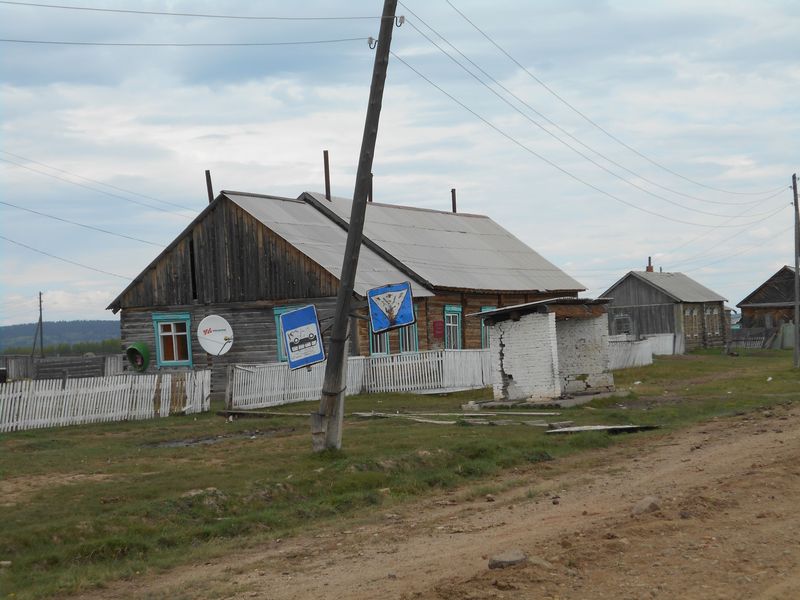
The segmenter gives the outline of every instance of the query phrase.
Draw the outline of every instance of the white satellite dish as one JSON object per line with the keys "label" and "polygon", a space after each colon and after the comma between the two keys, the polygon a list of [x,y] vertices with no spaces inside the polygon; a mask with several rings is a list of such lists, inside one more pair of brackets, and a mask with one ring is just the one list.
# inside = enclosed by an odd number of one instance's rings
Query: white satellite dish
{"label": "white satellite dish", "polygon": [[229,323],[222,317],[218,315],[209,315],[202,320],[198,326],[197,332],[197,336],[201,346],[207,353],[216,356],[224,355],[231,347],[233,343],[233,332]]}

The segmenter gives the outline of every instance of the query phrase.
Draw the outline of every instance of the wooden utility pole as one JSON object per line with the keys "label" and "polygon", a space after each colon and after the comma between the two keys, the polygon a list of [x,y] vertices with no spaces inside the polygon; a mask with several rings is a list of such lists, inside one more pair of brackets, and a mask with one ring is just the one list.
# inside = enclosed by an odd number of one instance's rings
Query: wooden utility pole
{"label": "wooden utility pole", "polygon": [[797,176],[794,173],[792,176],[793,200],[795,219],[795,238],[794,265],[795,269],[794,286],[794,327],[793,331],[794,335],[794,368],[800,368],[800,209],[798,205]]}
{"label": "wooden utility pole", "polygon": [[331,332],[325,375],[318,413],[311,413],[312,446],[315,451],[341,448],[342,426],[346,378],[347,356],[346,344],[351,302],[361,245],[365,214],[384,87],[387,72],[397,0],[384,0],[384,4],[375,59],[354,191],[345,252],[341,274],[333,325]]}

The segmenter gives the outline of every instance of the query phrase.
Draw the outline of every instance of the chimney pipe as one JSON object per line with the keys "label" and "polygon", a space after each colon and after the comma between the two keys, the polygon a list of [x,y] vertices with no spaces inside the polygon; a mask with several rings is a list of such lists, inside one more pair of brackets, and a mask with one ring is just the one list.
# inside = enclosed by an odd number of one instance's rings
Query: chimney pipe
{"label": "chimney pipe", "polygon": [[652,264],[651,257],[648,257],[648,263],[646,268],[646,272],[654,272],[654,268]]}
{"label": "chimney pipe", "polygon": [[328,150],[323,150],[324,166],[325,193],[325,198],[329,201],[331,200],[330,177],[329,159],[329,155]]}
{"label": "chimney pipe", "polygon": [[456,188],[452,188],[451,191],[452,207],[452,211],[453,213],[457,213],[456,192]]}
{"label": "chimney pipe", "polygon": [[211,176],[210,170],[205,170],[205,174],[207,189],[209,203],[212,203],[214,199],[213,189],[212,185]]}
{"label": "chimney pipe", "polygon": [[370,173],[369,181],[368,194],[368,202],[371,203],[373,202],[373,173]]}

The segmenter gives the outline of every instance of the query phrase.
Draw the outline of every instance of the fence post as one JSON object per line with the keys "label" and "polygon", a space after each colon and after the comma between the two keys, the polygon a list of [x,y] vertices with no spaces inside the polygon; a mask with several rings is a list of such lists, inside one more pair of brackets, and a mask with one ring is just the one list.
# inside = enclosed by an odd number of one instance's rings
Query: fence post
{"label": "fence post", "polygon": [[229,364],[226,370],[227,372],[227,377],[225,393],[225,405],[227,409],[232,409],[233,383],[235,367],[233,364]]}

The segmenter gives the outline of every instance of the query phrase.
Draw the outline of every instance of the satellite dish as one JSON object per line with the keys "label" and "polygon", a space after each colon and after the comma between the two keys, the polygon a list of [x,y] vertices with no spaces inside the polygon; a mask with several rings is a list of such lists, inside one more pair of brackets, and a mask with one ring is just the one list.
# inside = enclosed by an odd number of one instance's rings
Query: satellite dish
{"label": "satellite dish", "polygon": [[198,326],[197,335],[201,347],[209,354],[216,356],[224,355],[231,347],[233,343],[233,332],[229,323],[222,317],[218,315],[209,315],[202,320]]}

